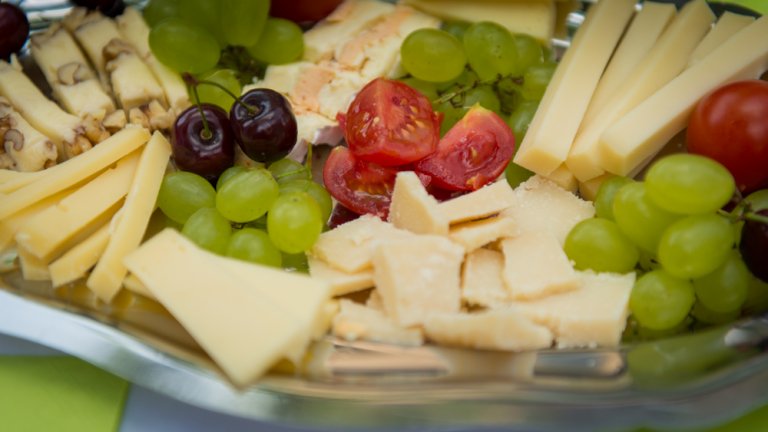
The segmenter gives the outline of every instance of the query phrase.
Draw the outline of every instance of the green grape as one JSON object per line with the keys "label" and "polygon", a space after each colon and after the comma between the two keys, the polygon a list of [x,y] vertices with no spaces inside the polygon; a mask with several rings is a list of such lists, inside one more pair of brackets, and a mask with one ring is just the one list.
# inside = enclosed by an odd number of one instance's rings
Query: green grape
{"label": "green grape", "polygon": [[683,322],[695,301],[695,296],[693,286],[689,281],[677,278],[667,273],[663,270],[654,270],[643,275],[636,281],[630,296],[629,307],[634,317],[641,326],[655,330],[663,330],[673,328]]}
{"label": "green grape", "polygon": [[[218,106],[228,112],[234,102],[234,98],[221,89],[216,86],[207,84],[202,84],[197,87],[198,95],[201,103],[210,103]],[[242,91],[242,87],[235,71],[228,69],[218,69],[203,74],[198,77],[202,80],[211,81],[223,86],[236,95],[240,95]]]}
{"label": "green grape", "polygon": [[301,252],[301,253],[292,254],[282,253],[282,265],[285,270],[293,272],[308,273],[309,267],[307,257],[305,253]]}
{"label": "green grape", "polygon": [[750,274],[747,296],[743,305],[744,314],[753,315],[768,311],[768,283],[764,282]]}
{"label": "green grape", "polygon": [[296,191],[306,192],[308,194],[314,199],[320,208],[321,212],[321,220],[325,223],[327,222],[333,209],[333,202],[331,197],[327,190],[321,185],[309,179],[296,179],[289,182],[281,183],[280,186],[280,193],[285,194]]}
{"label": "green grape", "polygon": [[569,259],[574,263],[574,267],[579,270],[593,270],[597,272],[628,273],[634,269],[639,259],[639,252],[636,246],[625,236],[614,222],[606,219],[596,218],[590,218],[577,223],[571,230],[566,238],[564,249]]}
{"label": "green grape", "polygon": [[708,308],[699,299],[692,308],[691,314],[695,319],[702,323],[719,325],[734,321],[740,316],[740,310],[738,309],[728,312],[720,312],[714,311]]}
{"label": "green grape", "polygon": [[534,173],[521,166],[518,165],[511,161],[505,169],[505,178],[510,186],[510,187],[515,188],[535,174]]}
{"label": "green grape", "polygon": [[523,75],[523,83],[521,93],[522,97],[528,100],[541,100],[552,77],[556,68],[556,63],[547,62],[542,64],[534,65],[528,68]]}
{"label": "green grape", "polygon": [[219,0],[186,0],[181,2],[175,1],[184,5],[180,10],[178,16],[189,22],[199,26],[205,29],[212,34],[219,44],[220,48],[227,47],[221,30],[219,10]]}
{"label": "green grape", "polygon": [[454,107],[449,100],[434,106],[435,111],[442,113],[444,117],[441,123],[440,133],[442,137],[460,120],[461,120],[469,109],[462,107]]}
{"label": "green grape", "polygon": [[165,176],[162,181],[157,200],[158,207],[170,219],[180,224],[184,224],[192,214],[201,208],[208,207],[214,207],[216,192],[210,183],[202,177],[194,173],[182,171],[176,171]]}
{"label": "green grape", "polygon": [[229,45],[248,47],[255,45],[258,41],[266,23],[270,4],[270,0],[219,0],[220,24],[225,42]]}
{"label": "green grape", "polygon": [[153,53],[159,61],[178,72],[200,73],[213,69],[219,60],[220,50],[218,42],[210,33],[203,28],[186,22],[178,18],[167,18],[151,29],[149,36],[149,44]]}
{"label": "green grape", "polygon": [[311,173],[307,167],[300,163],[290,158],[284,158],[274,162],[268,166],[268,170],[279,184],[281,184],[299,179],[311,179]]}
{"label": "green grape", "polygon": [[238,173],[222,184],[216,195],[216,207],[222,215],[234,222],[242,223],[252,221],[264,215],[273,204],[279,195],[278,185],[269,172],[263,168],[257,168]]}
{"label": "green grape", "polygon": [[404,69],[413,76],[419,79],[430,82],[443,82],[455,79],[464,71],[467,60],[461,42],[451,34],[442,30],[430,28],[423,28],[410,33],[403,42],[401,46],[401,62]]}
{"label": "green grape", "polygon": [[170,17],[178,17],[182,16],[184,5],[183,3],[176,0],[150,0],[143,10],[143,16],[149,26],[153,27],[163,20]]}
{"label": "green grape", "polygon": [[454,36],[457,40],[462,41],[467,28],[469,27],[470,23],[463,21],[446,21],[441,24],[441,29],[449,33]]}
{"label": "green grape", "polygon": [[431,101],[436,99],[439,97],[436,86],[434,83],[429,82],[418,79],[414,77],[405,77],[407,78],[400,79],[400,81],[414,89],[418,91],[428,99]]}
{"label": "green grape", "polygon": [[243,172],[248,171],[248,168],[240,165],[234,165],[234,166],[227,168],[218,178],[216,186],[216,190],[221,189],[222,185],[237,174]]}
{"label": "green grape", "polygon": [[625,185],[632,182],[632,180],[626,177],[616,176],[604,181],[600,186],[596,195],[594,204],[595,206],[596,216],[606,219],[614,220],[613,207],[613,203],[616,192]]}
{"label": "green grape", "polygon": [[218,254],[224,254],[228,245],[232,230],[229,221],[214,208],[206,207],[198,210],[188,218],[182,229],[182,234],[202,248]]}
{"label": "green grape", "polygon": [[261,264],[274,267],[282,267],[282,255],[272,242],[269,237],[266,231],[253,228],[244,228],[234,233],[229,240],[226,250],[226,255],[230,257],[249,262]]}
{"label": "green grape", "polygon": [[723,263],[732,249],[735,242],[735,237],[730,222],[715,214],[705,215],[694,215],[683,218],[673,223],[666,229],[659,242],[658,251],[658,259],[664,269],[672,275],[682,278],[696,278],[701,277],[713,271]]}
{"label": "green grape", "polygon": [[[501,112],[510,116],[514,114],[516,110],[520,110],[524,112],[525,108],[519,106],[522,104],[527,103],[539,106],[537,101],[532,102],[526,101],[521,98],[520,93],[522,87],[514,77],[509,76],[503,78],[496,83],[495,88],[500,101],[501,108]],[[527,130],[528,123],[525,123],[525,129]]]}
{"label": "green grape", "polygon": [[488,80],[509,75],[516,71],[518,67],[518,55],[514,37],[507,29],[495,23],[489,22],[481,22],[473,24],[466,29],[463,40],[464,48],[468,62],[472,68],[482,80]]}
{"label": "green grape", "polygon": [[670,212],[681,214],[699,214],[715,212],[727,203],[731,198],[735,190],[735,181],[729,171],[717,162],[704,156],[682,153],[664,157],[651,165],[644,178],[648,196],[656,205]]}
{"label": "green grape", "polygon": [[693,284],[698,300],[709,310],[719,313],[739,312],[747,296],[750,280],[750,274],[739,253],[734,250],[728,256],[722,264],[712,272],[693,280]]}
{"label": "green grape", "polygon": [[745,202],[749,203],[751,211],[756,212],[764,209],[768,209],[768,189],[764,189],[753,192],[743,199]]}
{"label": "green grape", "polygon": [[256,44],[247,48],[248,53],[255,59],[268,64],[284,64],[299,60],[302,57],[304,49],[304,42],[302,29],[295,23],[286,19],[276,18],[268,18],[264,26],[263,31]]}
{"label": "green grape", "polygon": [[500,101],[492,86],[486,85],[480,85],[466,92],[463,105],[466,108],[471,108],[473,105],[478,104],[487,109],[496,113],[500,113]]}
{"label": "green grape", "polygon": [[323,225],[321,210],[314,198],[307,193],[298,191],[294,191],[279,196],[269,210],[267,218],[267,230],[272,241],[279,250],[286,253],[293,254],[305,251],[313,246],[323,229]]}
{"label": "green grape", "polygon": [[661,267],[660,263],[656,259],[655,255],[641,249],[639,256],[638,265],[641,270],[641,274],[643,272],[660,269]]}
{"label": "green grape", "polygon": [[525,34],[515,34],[514,36],[518,57],[517,72],[516,70],[515,75],[521,75],[530,67],[543,62],[544,57],[542,45],[534,38]]}
{"label": "green grape", "polygon": [[655,255],[657,250],[658,244],[666,228],[679,218],[679,217],[658,207],[650,201],[646,194],[645,187],[642,182],[631,182],[621,187],[615,194],[613,201],[613,215],[618,226],[632,241],[642,249]]}
{"label": "green grape", "polygon": [[638,325],[637,332],[641,340],[653,340],[671,337],[672,336],[687,332],[691,324],[691,320],[687,317],[678,324],[673,327],[660,330],[652,329]]}
{"label": "green grape", "polygon": [[508,119],[507,123],[513,131],[516,143],[519,147],[538,108],[538,101],[521,101],[515,108]]}

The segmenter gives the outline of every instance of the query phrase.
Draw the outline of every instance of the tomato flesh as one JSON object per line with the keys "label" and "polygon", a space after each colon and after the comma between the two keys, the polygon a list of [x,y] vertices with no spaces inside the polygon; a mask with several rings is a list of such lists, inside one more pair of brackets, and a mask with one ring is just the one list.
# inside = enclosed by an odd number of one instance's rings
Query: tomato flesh
{"label": "tomato flesh", "polygon": [[415,169],[419,172],[429,175],[436,186],[449,190],[460,191],[469,191],[476,190],[499,177],[513,156],[515,143],[514,134],[506,123],[497,114],[478,105],[474,105],[457,124],[453,126],[439,142],[436,152],[414,164]]}
{"label": "tomato flesh", "polygon": [[723,164],[733,175],[740,190],[747,193],[768,185],[768,81],[748,80],[731,83],[721,87],[703,98],[695,108],[690,120],[686,134],[688,151],[709,157]]}
{"label": "tomato flesh", "polygon": [[348,209],[358,214],[370,214],[378,216],[383,219],[387,218],[396,176],[399,169],[376,165],[357,158],[345,147],[336,147],[329,155],[324,166],[323,173],[324,184],[329,193],[339,202]]}
{"label": "tomato flesh", "polygon": [[357,157],[363,160],[385,166],[391,166],[407,164],[423,158],[435,151],[439,138],[440,118],[432,109],[430,101],[420,93],[402,82],[379,78],[370,82],[360,91],[351,104],[342,122],[346,141],[351,152]]}

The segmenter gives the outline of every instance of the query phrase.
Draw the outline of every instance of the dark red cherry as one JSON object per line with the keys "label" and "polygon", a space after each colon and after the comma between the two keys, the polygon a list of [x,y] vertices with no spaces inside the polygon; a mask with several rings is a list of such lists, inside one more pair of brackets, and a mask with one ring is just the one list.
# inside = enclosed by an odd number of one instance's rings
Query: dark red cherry
{"label": "dark red cherry", "polygon": [[[174,159],[178,167],[185,171],[191,171],[204,177],[213,183],[224,170],[233,165],[234,161],[234,138],[227,114],[223,109],[215,105],[203,103],[200,107],[194,106],[188,108],[179,115],[174,125],[172,137],[172,147]],[[201,111],[204,115],[208,125],[208,129],[205,128]]]}
{"label": "dark red cherry", "polygon": [[[764,282],[768,283],[768,224],[760,221],[751,220],[747,220],[742,229],[741,238],[739,247],[743,259],[748,268],[753,275]],[[768,218],[768,209],[764,209],[755,213]]]}
{"label": "dark red cherry", "polygon": [[16,5],[9,3],[0,3],[0,56],[4,59],[9,59],[11,54],[16,53],[20,51],[29,35],[30,25],[25,13]]}
{"label": "dark red cherry", "polygon": [[279,93],[270,89],[260,88],[249,91],[242,96],[240,101],[235,102],[230,111],[230,121],[236,140],[243,151],[248,157],[258,162],[269,163],[283,158],[290,153],[296,142],[297,136],[297,129],[296,120],[288,100]]}
{"label": "dark red cherry", "polygon": [[103,14],[107,16],[114,17],[121,14],[125,8],[124,0],[71,0],[75,5],[84,7],[93,10],[98,10]]}

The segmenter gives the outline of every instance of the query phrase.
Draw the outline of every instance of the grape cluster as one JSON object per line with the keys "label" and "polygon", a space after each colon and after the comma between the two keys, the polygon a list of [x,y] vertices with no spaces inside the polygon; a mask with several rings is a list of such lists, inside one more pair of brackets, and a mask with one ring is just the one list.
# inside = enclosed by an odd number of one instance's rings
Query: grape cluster
{"label": "grape cluster", "polygon": [[[467,23],[463,22],[446,22],[441,29],[422,29],[412,32],[404,41],[401,47],[402,66],[409,75],[402,79],[405,83],[419,90],[433,101],[433,108],[445,116],[441,125],[441,134],[445,134],[473,105],[478,104],[502,116],[511,128],[518,143],[522,140],[556,67],[547,49],[535,39],[525,34],[514,34],[500,25],[490,22]],[[513,187],[528,178],[533,173],[511,162],[506,171],[507,179]]]}
{"label": "grape cluster", "polygon": [[720,210],[729,204],[736,189],[733,177],[725,167],[706,157],[690,154],[676,154],[658,160],[649,168],[643,182],[621,177],[611,178],[601,185],[595,201],[596,217],[580,222],[570,231],[564,246],[566,253],[578,269],[624,273],[637,270],[638,277],[630,299],[630,311],[640,333],[655,335],[674,333],[685,329],[689,323],[714,324],[733,320],[744,311],[764,307],[768,284],[758,279],[759,274],[745,264],[757,253],[764,264],[768,254],[768,245],[753,251],[737,247],[741,236],[742,246],[746,238],[768,244],[768,224],[757,227],[767,233],[760,237],[742,229],[744,217],[749,218],[756,205],[768,207],[768,195],[763,196],[761,202],[750,196],[731,213]]}
{"label": "grape cluster", "polygon": [[264,168],[231,167],[220,176],[215,186],[199,175],[184,171],[177,171],[169,174],[164,178],[158,197],[158,206],[169,220],[169,224],[179,226],[182,233],[201,247],[218,254],[269,266],[304,269],[305,265],[299,257],[314,244],[329,218],[332,208],[332,200],[327,191],[312,179],[308,168],[290,159],[281,159]]}
{"label": "grape cluster", "polygon": [[[266,64],[284,64],[300,59],[304,49],[302,29],[293,21],[269,16],[270,0],[190,0],[183,2],[172,0],[150,0],[144,11],[144,16],[151,28],[149,41],[153,54],[163,63],[178,72],[197,74],[208,79],[216,79],[236,93],[240,92],[242,83],[251,83],[254,76],[262,74]],[[209,90],[213,95],[202,95],[203,102],[218,104],[227,110],[231,102],[213,90]]]}

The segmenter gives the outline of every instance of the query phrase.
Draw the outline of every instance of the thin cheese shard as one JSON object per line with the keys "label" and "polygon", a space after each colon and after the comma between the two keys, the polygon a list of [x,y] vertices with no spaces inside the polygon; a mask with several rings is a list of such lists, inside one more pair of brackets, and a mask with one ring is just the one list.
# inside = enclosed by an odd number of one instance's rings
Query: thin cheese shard
{"label": "thin cheese shard", "polygon": [[676,134],[684,129],[697,102],[707,93],[718,87],[734,81],[759,77],[768,67],[768,16],[763,16],[730,38],[707,56],[687,69],[629,112],[617,120],[605,131],[600,140],[602,165],[605,170],[620,175],[626,175],[663,148]]}
{"label": "thin cheese shard", "polygon": [[312,248],[310,254],[320,258],[331,266],[347,273],[354,273],[371,267],[373,249],[380,241],[398,238],[406,238],[414,235],[410,232],[398,229],[392,225],[372,215],[364,215],[359,218],[341,225],[335,229],[322,233],[318,240]]}
{"label": "thin cheese shard", "polygon": [[513,310],[490,310],[471,314],[461,313],[432,315],[425,320],[424,327],[425,334],[430,340],[443,344],[470,348],[512,351],[523,351],[547,348],[551,346],[553,338],[552,333],[546,327],[536,324],[523,315]]}
{"label": "thin cheese shard", "polygon": [[127,266],[184,327],[236,385],[244,387],[258,378],[280,359],[303,330],[300,324],[281,307],[263,296],[256,288],[261,281],[241,278],[208,253],[200,249],[176,231],[168,229],[158,234],[124,259]]}
{"label": "thin cheese shard", "polygon": [[74,191],[76,188],[71,188],[42,199],[4,219],[0,219],[0,250],[4,250],[15,242],[14,238],[19,229],[31,218],[45,210],[53,206]]}
{"label": "thin cheese shard", "polygon": [[437,200],[427,192],[418,176],[413,171],[402,171],[397,174],[390,205],[389,220],[395,227],[407,230],[417,234],[427,234],[448,235],[449,220],[440,209]]}
{"label": "thin cheese shard", "polygon": [[515,238],[502,240],[501,244],[504,260],[503,280],[513,299],[532,299],[545,297],[555,293],[570,291],[579,287],[581,282],[559,243],[553,236],[545,233],[525,233]]}
{"label": "thin cheese shard", "polygon": [[501,180],[469,193],[443,202],[439,204],[440,211],[444,213],[451,224],[485,218],[499,213],[511,206],[515,203],[515,196],[513,190],[505,180]]}
{"label": "thin cheese shard", "polygon": [[29,184],[11,193],[0,202],[0,219],[3,219],[44,198],[69,187],[95,174],[146,143],[149,138],[149,132],[144,128],[129,127],[116,133],[85,153],[46,170],[43,176]]}
{"label": "thin cheese shard", "polygon": [[705,57],[727,40],[741,30],[754,22],[755,18],[751,16],[743,15],[726,11],[720,17],[707,35],[701,41],[689,58],[688,68]]}
{"label": "thin cheese shard", "polygon": [[110,241],[102,256],[91,273],[86,283],[88,287],[103,301],[108,302],[115,296],[122,286],[123,280],[127,273],[127,269],[123,263],[123,259],[130,253],[138,247],[143,237],[154,209],[161,182],[164,176],[171,153],[170,144],[161,133],[155,132],[143,150],[136,172],[135,178],[128,193]]}
{"label": "thin cheese shard", "polygon": [[309,272],[311,276],[327,283],[331,286],[332,296],[340,296],[363,290],[368,289],[374,286],[372,269],[366,269],[353,273],[348,273],[335,269],[320,259],[310,256],[308,259]]}
{"label": "thin cheese shard", "polygon": [[562,246],[572,227],[582,220],[593,217],[595,213],[594,205],[561,188],[552,182],[539,176],[535,175],[520,185],[515,189],[516,203],[502,212],[502,216],[511,218],[516,224],[520,233],[542,232],[552,234]]}
{"label": "thin cheese shard", "polygon": [[514,159],[515,163],[541,175],[549,174],[559,167],[565,161],[582,119],[600,78],[627,24],[634,12],[636,0],[614,0],[598,2],[591,7],[584,22],[577,31],[570,47],[559,64],[545,92],[541,102]]}
{"label": "thin cheese shard", "polygon": [[603,107],[590,122],[582,125],[571,148],[566,164],[579,180],[585,181],[605,173],[600,165],[600,136],[617,119],[631,110],[684,70],[690,55],[710,28],[715,17],[705,0],[696,0],[686,4],[662,35],[654,46],[635,68],[625,81],[605,103]]}
{"label": "thin cheese shard", "polygon": [[349,341],[362,340],[408,346],[418,346],[423,344],[423,334],[419,328],[407,328],[398,325],[390,319],[381,311],[355,303],[343,298],[340,302],[340,312],[333,318],[332,333],[336,336]]}
{"label": "thin cheese shard", "polygon": [[451,227],[449,238],[454,242],[464,247],[466,252],[470,252],[502,238],[513,237],[520,233],[514,220],[510,218],[497,216],[485,219],[458,224]]}
{"label": "thin cheese shard", "polygon": [[84,277],[89,269],[95,265],[103,253],[109,241],[109,223],[105,223],[95,232],[86,239],[72,248],[59,258],[52,262],[49,266],[50,275],[53,287],[58,287]]}
{"label": "thin cheese shard", "polygon": [[29,219],[19,230],[16,235],[17,243],[24,246],[29,252],[44,260],[49,260],[64,251],[79,234],[85,231],[99,218],[106,214],[108,220],[116,209],[116,207],[128,192],[135,175],[141,152],[137,151],[118,162],[114,168],[109,168],[92,180],[55,205]]}
{"label": "thin cheese shard", "polygon": [[40,259],[26,250],[22,247],[17,247],[18,256],[23,278],[29,281],[46,281],[51,280],[51,275],[48,267],[48,263]]}
{"label": "thin cheese shard", "polygon": [[502,253],[494,250],[484,249],[478,249],[468,254],[463,267],[462,276],[462,299],[468,304],[473,306],[494,307],[509,301],[511,297],[502,277],[504,266],[504,258]]}
{"label": "thin cheese shard", "polygon": [[579,288],[572,291],[526,302],[514,302],[511,307],[535,322],[550,328],[554,334],[558,348],[591,347],[615,347],[619,345],[629,311],[628,306],[630,294],[635,280],[635,273],[630,273],[623,275],[604,273],[579,272],[578,276],[583,280]]}
{"label": "thin cheese shard", "polygon": [[463,249],[446,238],[432,235],[421,235],[405,240],[395,240],[383,242],[375,249],[373,257],[374,265],[374,282],[383,302],[386,313],[399,325],[408,326],[422,323],[429,314],[458,312],[460,307],[460,272],[464,254]]}

